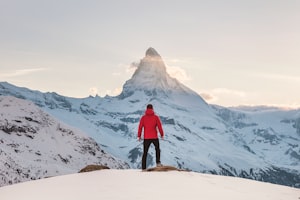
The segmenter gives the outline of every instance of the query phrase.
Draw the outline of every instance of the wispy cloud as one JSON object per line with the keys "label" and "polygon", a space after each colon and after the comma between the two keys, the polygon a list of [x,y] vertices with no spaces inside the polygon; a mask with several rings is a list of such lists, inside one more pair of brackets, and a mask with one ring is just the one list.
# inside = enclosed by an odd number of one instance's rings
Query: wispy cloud
{"label": "wispy cloud", "polygon": [[96,87],[91,87],[89,90],[90,95],[94,96],[98,95],[98,88]]}
{"label": "wispy cloud", "polygon": [[120,94],[121,94],[122,90],[122,88],[116,88],[112,90],[109,89],[104,91],[98,91],[100,90],[96,87],[91,87],[89,90],[90,95],[94,96],[98,95],[103,97],[107,95],[112,96],[116,96]]}
{"label": "wispy cloud", "polygon": [[174,66],[167,66],[166,69],[167,67],[167,72],[171,77],[175,78],[181,82],[183,82],[190,81],[191,79],[191,78],[187,73],[185,70],[180,67]]}
{"label": "wispy cloud", "polygon": [[138,68],[139,62],[133,62],[129,65],[127,65],[126,69],[126,73],[128,73],[133,74],[136,69]]}
{"label": "wispy cloud", "polygon": [[27,69],[23,69],[15,70],[7,72],[4,72],[0,73],[0,77],[3,78],[11,78],[15,77],[24,76],[38,72],[48,70],[45,68],[29,68]]}
{"label": "wispy cloud", "polygon": [[134,62],[129,65],[127,64],[119,64],[118,68],[116,69],[119,70],[114,72],[113,71],[112,76],[117,77],[124,76],[124,73],[129,74],[130,74],[130,75],[134,73],[134,72],[137,68],[139,64],[138,62]]}
{"label": "wispy cloud", "polygon": [[214,101],[215,101],[215,99],[216,97],[208,93],[201,93],[200,96],[205,100],[209,102]]}
{"label": "wispy cloud", "polygon": [[122,90],[122,88],[116,88],[112,90],[107,90],[106,93],[107,94],[110,96],[116,96],[120,94],[121,94]]}
{"label": "wispy cloud", "polygon": [[262,106],[275,107],[278,109],[290,110],[291,109],[296,109],[300,108],[300,105],[298,101],[293,100],[287,101],[282,102],[284,103],[252,103],[261,98],[261,94],[253,92],[248,92],[237,90],[230,89],[226,88],[216,88],[214,89],[208,90],[204,92],[200,93],[201,97],[206,101],[211,104],[215,104],[232,107],[230,106],[236,106],[240,105],[253,107]]}
{"label": "wispy cloud", "polygon": [[112,96],[116,96],[120,94],[121,94],[122,90],[122,88],[116,88],[112,90],[109,89],[104,91],[100,91],[99,94],[97,89],[97,94],[103,97],[107,95]]}
{"label": "wispy cloud", "polygon": [[219,103],[218,101],[222,99],[223,100],[228,99],[233,101],[236,100],[243,101],[241,100],[246,99],[247,95],[246,92],[237,90],[234,90],[226,88],[217,88],[204,92],[200,93],[200,94],[207,102],[212,103]]}

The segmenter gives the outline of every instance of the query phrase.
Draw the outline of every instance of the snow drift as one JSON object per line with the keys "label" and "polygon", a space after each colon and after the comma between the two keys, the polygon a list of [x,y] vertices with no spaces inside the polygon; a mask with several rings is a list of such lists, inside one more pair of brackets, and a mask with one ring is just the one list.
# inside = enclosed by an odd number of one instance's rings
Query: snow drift
{"label": "snow drift", "polygon": [[175,200],[180,200],[184,199],[193,200],[205,199],[214,200],[226,199],[235,200],[296,200],[300,198],[300,190],[294,188],[238,178],[212,175],[203,174],[191,172],[179,172],[175,171],[169,172],[143,172],[139,170],[104,170],[99,171],[62,176],[35,181],[28,182],[0,188],[0,192],[1,200],[17,200],[21,199],[30,200],[69,200],[99,199],[112,200],[130,200],[134,199],[153,200],[164,200],[168,199]]}

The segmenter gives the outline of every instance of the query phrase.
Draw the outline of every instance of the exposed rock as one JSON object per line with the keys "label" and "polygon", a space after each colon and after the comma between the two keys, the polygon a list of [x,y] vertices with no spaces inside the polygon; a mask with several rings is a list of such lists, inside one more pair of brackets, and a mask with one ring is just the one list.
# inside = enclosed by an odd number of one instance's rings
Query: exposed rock
{"label": "exposed rock", "polygon": [[181,169],[175,168],[177,167],[169,166],[156,166],[158,167],[150,168],[149,168],[143,171],[154,172],[159,172],[174,171],[186,171],[187,173],[187,170]]}
{"label": "exposed rock", "polygon": [[85,167],[79,171],[79,173],[88,172],[100,170],[106,169],[110,169],[109,167],[102,165],[89,165]]}

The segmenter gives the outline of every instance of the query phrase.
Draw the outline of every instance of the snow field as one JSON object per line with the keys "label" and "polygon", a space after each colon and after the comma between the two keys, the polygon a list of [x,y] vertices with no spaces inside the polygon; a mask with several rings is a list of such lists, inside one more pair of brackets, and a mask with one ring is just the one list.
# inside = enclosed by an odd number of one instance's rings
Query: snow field
{"label": "snow field", "polygon": [[211,175],[192,172],[179,172],[175,171],[167,172],[143,172],[139,170],[102,170],[86,173],[68,175],[17,184],[0,188],[0,192],[1,200],[41,200],[39,199],[48,200],[69,200],[97,199],[116,200],[129,200],[136,199],[151,200],[155,199],[160,200],[170,199],[175,200],[187,199],[192,200],[206,199],[215,200],[225,199],[236,200],[252,200],[256,199],[263,200],[296,200],[300,198],[300,190],[295,188],[260,182],[239,178]]}

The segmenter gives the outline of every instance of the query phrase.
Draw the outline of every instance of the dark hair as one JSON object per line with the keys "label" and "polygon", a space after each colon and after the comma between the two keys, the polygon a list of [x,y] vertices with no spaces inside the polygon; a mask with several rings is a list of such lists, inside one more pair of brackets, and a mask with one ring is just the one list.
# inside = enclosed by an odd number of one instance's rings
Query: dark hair
{"label": "dark hair", "polygon": [[153,105],[152,104],[148,104],[147,107],[147,109],[153,109]]}

